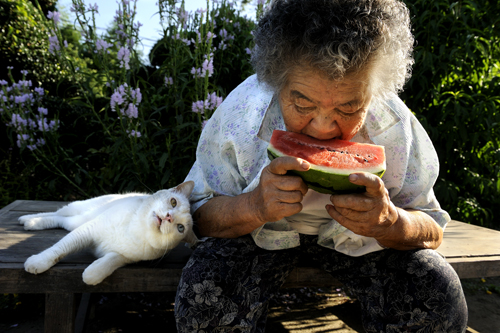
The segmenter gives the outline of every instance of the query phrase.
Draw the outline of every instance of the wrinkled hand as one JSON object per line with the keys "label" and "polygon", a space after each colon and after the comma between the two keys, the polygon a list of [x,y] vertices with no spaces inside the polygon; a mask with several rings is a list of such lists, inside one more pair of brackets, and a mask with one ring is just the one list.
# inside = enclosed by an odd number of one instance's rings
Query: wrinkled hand
{"label": "wrinkled hand", "polygon": [[366,192],[362,193],[346,195],[332,195],[331,198],[332,205],[327,205],[326,208],[331,217],[333,218],[346,228],[359,235],[376,238],[378,240],[382,240],[399,217],[397,207],[392,203],[382,180],[378,177],[369,173],[360,172],[351,174],[349,179],[352,183],[366,186]]}
{"label": "wrinkled hand", "polygon": [[304,171],[308,170],[310,166],[308,162],[299,158],[289,157],[280,157],[273,160],[268,166],[263,169],[260,179],[260,183],[255,190],[251,192],[251,204],[257,216],[262,223],[277,221],[285,217],[298,213],[302,210],[302,206],[301,201],[308,190],[307,186],[299,176],[291,175],[286,175],[288,170]]}

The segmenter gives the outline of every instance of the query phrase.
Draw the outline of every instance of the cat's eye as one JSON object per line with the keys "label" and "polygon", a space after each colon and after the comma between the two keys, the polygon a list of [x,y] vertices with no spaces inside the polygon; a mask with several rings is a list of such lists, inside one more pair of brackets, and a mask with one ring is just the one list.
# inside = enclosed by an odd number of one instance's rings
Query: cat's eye
{"label": "cat's eye", "polygon": [[178,223],[177,228],[180,233],[184,233],[185,228],[184,225],[180,224],[179,225]]}
{"label": "cat's eye", "polygon": [[175,198],[171,198],[170,204],[171,202],[172,207],[176,207],[177,203],[176,199]]}

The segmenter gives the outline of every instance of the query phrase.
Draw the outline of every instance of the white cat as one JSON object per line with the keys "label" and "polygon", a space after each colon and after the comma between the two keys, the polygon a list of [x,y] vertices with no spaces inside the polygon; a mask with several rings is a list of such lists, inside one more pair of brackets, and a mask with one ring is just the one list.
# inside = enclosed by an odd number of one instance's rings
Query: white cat
{"label": "white cat", "polygon": [[90,247],[97,259],[84,270],[82,277],[86,284],[95,285],[101,282],[118,268],[130,263],[160,258],[183,241],[191,243],[197,240],[192,228],[193,223],[190,211],[189,197],[194,187],[194,182],[189,181],[167,190],[161,190],[153,194],[132,193],[126,194],[106,195],[87,200],[73,202],[55,212],[26,215],[19,218],[19,222],[24,225],[25,230],[39,230],[53,228],[62,228],[72,231],[51,247],[25,261],[25,271],[37,275],[47,270],[68,254]]}

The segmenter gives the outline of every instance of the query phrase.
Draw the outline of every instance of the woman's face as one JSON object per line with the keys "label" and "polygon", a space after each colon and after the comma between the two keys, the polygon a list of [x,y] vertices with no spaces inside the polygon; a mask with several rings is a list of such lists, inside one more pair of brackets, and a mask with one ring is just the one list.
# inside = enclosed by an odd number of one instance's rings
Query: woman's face
{"label": "woman's face", "polygon": [[368,107],[372,97],[366,84],[359,75],[345,78],[341,81],[332,81],[311,70],[293,71],[279,97],[279,101],[287,131],[305,134],[321,140],[334,138],[345,140],[351,140],[361,127],[366,117]]}

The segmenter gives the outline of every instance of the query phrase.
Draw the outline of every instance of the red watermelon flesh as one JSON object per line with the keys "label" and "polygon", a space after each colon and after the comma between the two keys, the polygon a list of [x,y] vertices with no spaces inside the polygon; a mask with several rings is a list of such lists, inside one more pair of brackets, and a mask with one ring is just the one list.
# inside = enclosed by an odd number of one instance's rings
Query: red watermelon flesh
{"label": "red watermelon flesh", "polygon": [[305,172],[297,172],[311,188],[324,193],[348,193],[361,191],[365,188],[349,182],[348,177],[351,173],[359,171],[369,172],[381,177],[385,171],[386,167],[384,147],[371,144],[357,143],[338,139],[320,140],[302,134],[278,130],[274,130],[268,149],[268,153],[271,159],[281,156],[291,156],[301,158],[311,163],[311,169]]}

